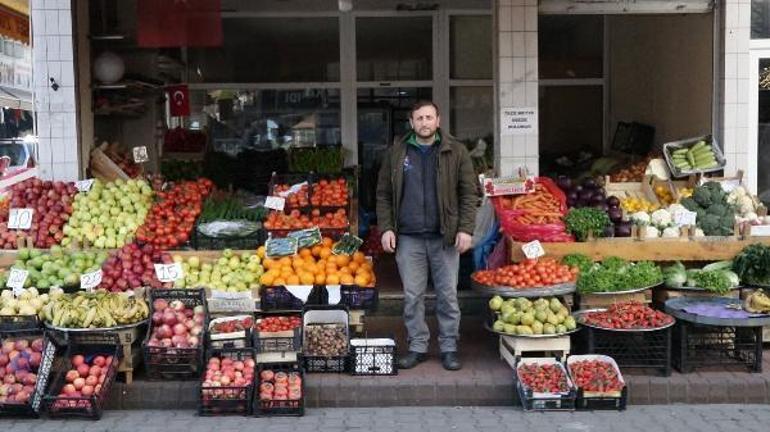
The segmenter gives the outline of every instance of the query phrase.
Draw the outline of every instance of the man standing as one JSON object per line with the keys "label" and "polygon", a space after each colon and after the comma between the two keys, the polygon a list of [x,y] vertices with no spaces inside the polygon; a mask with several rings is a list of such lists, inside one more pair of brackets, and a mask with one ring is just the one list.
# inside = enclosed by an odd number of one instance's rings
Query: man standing
{"label": "man standing", "polygon": [[412,368],[426,359],[430,335],[425,319],[424,298],[430,272],[437,299],[436,313],[439,324],[439,343],[442,364],[446,370],[459,370],[461,365],[457,352],[457,343],[459,336],[460,312],[457,296],[457,286],[460,254],[470,249],[474,229],[477,198],[477,181],[471,159],[465,146],[439,128],[440,122],[438,107],[431,101],[421,101],[414,105],[410,114],[411,132],[390,148],[383,158],[378,180],[376,209],[379,229],[383,232],[381,240],[385,252],[396,253],[396,259],[405,294],[404,318],[408,335],[409,353],[398,361],[402,369]]}

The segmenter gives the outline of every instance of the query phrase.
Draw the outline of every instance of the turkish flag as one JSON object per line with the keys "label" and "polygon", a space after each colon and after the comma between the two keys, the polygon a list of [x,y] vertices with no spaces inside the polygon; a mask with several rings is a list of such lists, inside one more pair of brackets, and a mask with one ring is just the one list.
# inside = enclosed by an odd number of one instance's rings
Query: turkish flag
{"label": "turkish flag", "polygon": [[223,36],[221,14],[221,0],[137,0],[137,40],[139,47],[214,47],[221,46],[223,42]]}
{"label": "turkish flag", "polygon": [[166,87],[166,89],[170,103],[170,116],[190,116],[189,90],[187,85],[175,85]]}

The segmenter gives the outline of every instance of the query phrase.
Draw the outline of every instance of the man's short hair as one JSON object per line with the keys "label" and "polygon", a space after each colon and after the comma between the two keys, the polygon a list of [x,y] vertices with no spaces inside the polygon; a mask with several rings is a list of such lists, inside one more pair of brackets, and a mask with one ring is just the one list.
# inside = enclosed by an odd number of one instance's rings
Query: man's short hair
{"label": "man's short hair", "polygon": [[412,118],[415,111],[427,106],[430,106],[434,108],[436,112],[436,115],[439,116],[439,109],[437,105],[433,102],[428,100],[421,100],[412,105],[409,115],[410,118]]}

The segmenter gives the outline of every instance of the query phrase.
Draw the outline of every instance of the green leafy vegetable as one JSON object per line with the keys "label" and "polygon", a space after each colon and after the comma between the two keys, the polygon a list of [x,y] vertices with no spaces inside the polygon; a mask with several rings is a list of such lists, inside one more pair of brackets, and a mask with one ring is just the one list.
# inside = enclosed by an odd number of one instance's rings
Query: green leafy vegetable
{"label": "green leafy vegetable", "polygon": [[617,257],[609,257],[601,263],[593,266],[591,270],[586,273],[581,273],[577,282],[577,291],[583,293],[608,292],[622,291],[653,286],[662,282],[663,276],[660,268],[651,261],[641,261],[635,264],[627,262]]}
{"label": "green leafy vegetable", "polygon": [[592,259],[585,255],[581,254],[571,254],[563,257],[562,264],[572,267],[578,267],[581,273],[589,271],[594,264]]}
{"label": "green leafy vegetable", "polygon": [[583,208],[575,208],[571,209],[564,219],[567,230],[576,237],[577,241],[586,241],[590,234],[596,237],[602,237],[605,229],[613,224],[605,211],[589,207]]}
{"label": "green leafy vegetable", "polygon": [[733,259],[733,269],[740,279],[746,283],[760,285],[770,285],[770,247],[757,243],[746,247]]}
{"label": "green leafy vegetable", "polygon": [[667,287],[674,288],[680,288],[684,286],[687,281],[687,274],[684,266],[679,262],[669,267],[664,268],[663,271],[664,282]]}

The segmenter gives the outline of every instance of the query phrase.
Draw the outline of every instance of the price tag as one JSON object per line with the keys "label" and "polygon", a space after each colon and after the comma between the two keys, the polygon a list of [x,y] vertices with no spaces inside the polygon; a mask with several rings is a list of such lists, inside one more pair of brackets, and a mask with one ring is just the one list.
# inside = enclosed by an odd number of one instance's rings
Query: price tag
{"label": "price tag", "polygon": [[175,263],[173,264],[156,264],[154,265],[157,278],[161,282],[173,282],[184,277],[184,272],[180,263]]}
{"label": "price tag", "polygon": [[11,268],[9,274],[8,279],[6,285],[12,288],[14,296],[18,296],[21,292],[28,276],[28,271],[16,268]]}
{"label": "price tag", "polygon": [[264,207],[266,208],[273,209],[279,211],[283,211],[285,206],[285,198],[281,197],[271,196],[267,196],[265,202]]}
{"label": "price tag", "polygon": [[729,180],[724,180],[720,182],[721,185],[723,190],[727,193],[729,193],[741,185],[740,180],[736,179],[733,179]]}
{"label": "price tag", "polygon": [[89,192],[92,187],[94,183],[94,179],[84,179],[86,180],[82,180],[75,182],[75,185],[79,192]]}
{"label": "price tag", "polygon": [[750,236],[755,237],[770,236],[770,225],[752,225],[750,228]]}
{"label": "price tag", "polygon": [[694,226],[696,223],[697,213],[695,212],[685,210],[681,210],[673,213],[672,218],[674,223],[677,227],[688,226]]}
{"label": "price tag", "polygon": [[21,209],[10,209],[9,214],[8,229],[18,229],[27,230],[31,228],[32,221],[34,213],[34,209],[28,208]]}
{"label": "price tag", "polygon": [[545,255],[545,251],[541,244],[538,240],[534,240],[534,241],[524,244],[521,248],[525,256],[529,259],[535,259]]}
{"label": "price tag", "polygon": [[133,158],[135,163],[143,163],[149,161],[149,158],[146,146],[139,146],[133,148],[132,153],[133,151]]}
{"label": "price tag", "polygon": [[102,280],[102,270],[100,269],[93,272],[82,274],[80,276],[80,288],[90,292],[100,284]]}

